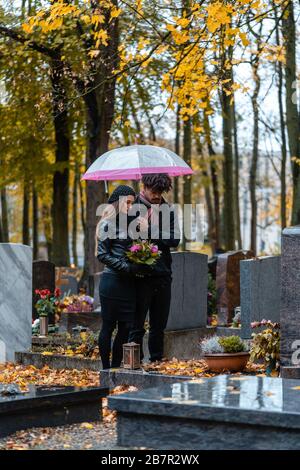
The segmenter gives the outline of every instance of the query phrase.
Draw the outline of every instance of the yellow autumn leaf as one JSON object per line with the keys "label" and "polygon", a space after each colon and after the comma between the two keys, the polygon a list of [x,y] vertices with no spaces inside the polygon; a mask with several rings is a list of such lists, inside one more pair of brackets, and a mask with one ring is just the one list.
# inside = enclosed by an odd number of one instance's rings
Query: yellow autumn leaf
{"label": "yellow autumn leaf", "polygon": [[41,353],[42,355],[47,356],[52,356],[53,354],[54,353],[49,351],[45,351]]}
{"label": "yellow autumn leaf", "polygon": [[83,423],[81,423],[80,427],[82,428],[89,429],[93,429],[94,427],[95,426],[90,423],[86,422]]}

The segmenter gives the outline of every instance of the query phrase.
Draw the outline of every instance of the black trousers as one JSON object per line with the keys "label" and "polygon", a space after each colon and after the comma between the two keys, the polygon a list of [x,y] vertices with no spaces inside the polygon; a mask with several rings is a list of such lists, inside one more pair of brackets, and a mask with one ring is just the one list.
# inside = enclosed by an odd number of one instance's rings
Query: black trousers
{"label": "black trousers", "polygon": [[171,278],[165,276],[160,277],[151,277],[137,278],[136,282],[137,294],[136,310],[132,328],[129,335],[129,341],[140,344],[141,360],[144,358],[143,347],[143,339],[145,332],[144,326],[147,314],[149,312],[149,345],[150,361],[152,362],[161,360],[163,356],[164,331],[167,324],[169,314],[171,297]]}
{"label": "black trousers", "polygon": [[[99,350],[100,356],[102,363],[103,369],[115,368],[119,368],[121,364],[123,356],[123,344],[128,342],[129,331],[132,324],[124,321],[111,320],[104,318],[103,321],[102,328],[99,335]],[[117,331],[112,346],[112,338],[113,332],[117,327]],[[111,349],[112,351],[112,357],[110,362]]]}

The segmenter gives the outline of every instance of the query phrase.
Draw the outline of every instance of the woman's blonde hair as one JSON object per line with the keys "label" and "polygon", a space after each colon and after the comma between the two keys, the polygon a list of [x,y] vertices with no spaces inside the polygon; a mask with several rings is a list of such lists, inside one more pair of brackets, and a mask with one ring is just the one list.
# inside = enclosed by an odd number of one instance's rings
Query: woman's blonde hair
{"label": "woman's blonde hair", "polygon": [[96,226],[95,235],[95,255],[97,258],[98,250],[98,243],[100,236],[99,237],[100,229],[100,224],[105,220],[109,220],[118,215],[120,210],[119,201],[114,201],[116,202],[109,203],[105,209],[98,222]]}

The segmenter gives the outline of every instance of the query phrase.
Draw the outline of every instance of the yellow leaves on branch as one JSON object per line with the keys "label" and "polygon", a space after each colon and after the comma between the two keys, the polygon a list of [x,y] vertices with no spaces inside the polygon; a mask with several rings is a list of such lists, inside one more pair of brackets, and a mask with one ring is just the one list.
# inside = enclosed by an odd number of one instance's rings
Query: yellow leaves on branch
{"label": "yellow leaves on branch", "polygon": [[217,1],[218,2],[213,2],[206,7],[207,13],[208,14],[207,21],[207,28],[211,33],[215,33],[218,29],[224,25],[229,25],[231,22],[233,13],[234,13],[233,7],[229,4],[224,4],[223,2]]}

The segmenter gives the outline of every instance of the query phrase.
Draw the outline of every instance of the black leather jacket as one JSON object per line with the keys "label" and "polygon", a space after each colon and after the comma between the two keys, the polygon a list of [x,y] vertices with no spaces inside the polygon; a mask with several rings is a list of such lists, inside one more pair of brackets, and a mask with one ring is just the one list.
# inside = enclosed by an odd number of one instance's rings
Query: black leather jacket
{"label": "black leather jacket", "polygon": [[[162,213],[159,214],[159,220],[158,224],[154,229],[155,237],[151,238],[152,232],[151,222],[148,231],[145,238],[151,239],[153,243],[157,245],[159,250],[161,251],[161,255],[155,264],[153,270],[153,275],[158,276],[171,276],[172,272],[171,265],[172,264],[171,249],[178,247],[180,240],[180,230],[177,215],[172,206],[167,203],[163,198],[161,203],[167,205],[171,209],[170,213],[169,230],[165,233],[163,229],[164,225],[162,221]],[[135,204],[144,205],[148,210],[152,205],[138,196],[135,201]]]}
{"label": "black leather jacket", "polygon": [[116,229],[116,238],[105,238],[105,234],[109,230],[111,222],[109,220],[105,220],[100,223],[100,236],[98,240],[97,251],[97,259],[105,265],[104,272],[108,272],[130,274],[132,271],[132,265],[129,261],[126,256],[126,251],[129,251],[129,249],[132,244],[132,239],[128,237],[122,239],[120,231],[118,227]]}

